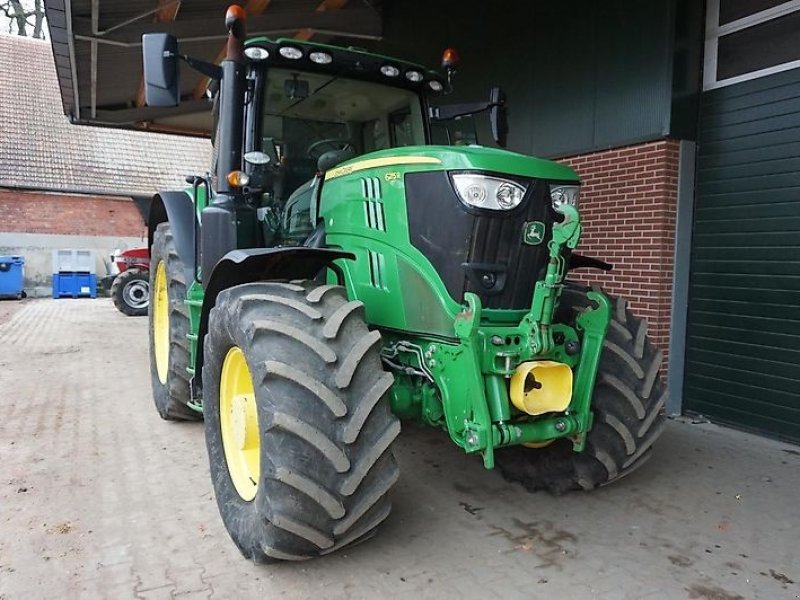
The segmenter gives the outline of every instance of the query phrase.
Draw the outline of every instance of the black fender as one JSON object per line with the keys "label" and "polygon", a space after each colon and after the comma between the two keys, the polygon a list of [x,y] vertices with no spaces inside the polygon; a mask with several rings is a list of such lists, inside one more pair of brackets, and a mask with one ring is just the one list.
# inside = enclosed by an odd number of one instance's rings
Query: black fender
{"label": "black fender", "polygon": [[148,248],[152,247],[154,233],[160,223],[169,221],[177,253],[185,269],[187,285],[194,279],[196,257],[195,253],[196,211],[192,196],[186,191],[167,191],[160,192],[153,197],[149,210],[148,227]]}
{"label": "black fender", "polygon": [[596,268],[605,271],[610,271],[613,269],[613,265],[611,264],[596,258],[583,255],[572,252],[568,260],[567,271],[582,268]]}
{"label": "black fender", "polygon": [[354,254],[336,249],[300,247],[242,249],[230,251],[217,262],[208,279],[204,278],[206,284],[198,332],[195,366],[195,378],[202,378],[203,354],[204,338],[208,330],[208,319],[211,308],[215,305],[218,294],[225,289],[238,285],[260,281],[277,280],[310,279],[315,277],[323,268],[331,266],[335,259],[356,259]]}

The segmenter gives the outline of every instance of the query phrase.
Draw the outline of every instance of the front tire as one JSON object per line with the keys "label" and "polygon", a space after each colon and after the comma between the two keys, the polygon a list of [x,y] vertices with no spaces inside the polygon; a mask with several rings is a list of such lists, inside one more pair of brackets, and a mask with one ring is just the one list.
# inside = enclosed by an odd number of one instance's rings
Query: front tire
{"label": "front tire", "polygon": [[[624,299],[608,296],[612,303],[612,317],[602,351],[592,402],[595,423],[588,434],[585,450],[581,453],[574,452],[570,440],[562,439],[538,450],[517,446],[496,450],[496,466],[507,480],[519,482],[530,491],[545,490],[558,494],[577,489],[589,490],[608,484],[633,472],[650,458],[652,445],[663,431],[665,424],[663,410],[667,397],[667,391],[659,376],[663,354],[647,339],[647,321],[636,317],[628,310]],[[590,305],[584,288],[566,286],[563,291],[559,311],[560,321],[574,322],[575,316]]]}
{"label": "front tire", "polygon": [[148,314],[150,284],[148,271],[135,268],[130,268],[117,275],[112,284],[110,292],[114,305],[119,311],[128,316],[144,316]]}
{"label": "front tire", "polygon": [[169,223],[160,223],[155,231],[151,251],[150,289],[149,336],[151,383],[155,406],[164,420],[197,420],[202,418],[202,414],[190,408],[187,404],[191,399],[188,370],[190,354],[188,335],[190,328],[188,309],[185,303],[187,286],[182,262],[177,254]]}
{"label": "front tire", "polygon": [[388,493],[400,474],[390,447],[401,426],[390,410],[387,394],[394,378],[382,369],[380,358],[380,333],[366,329],[360,302],[347,300],[344,288],[307,282],[302,285],[269,282],[240,285],[221,292],[209,318],[209,329],[205,339],[203,376],[206,438],[212,479],[219,511],[230,536],[245,557],[259,562],[302,560],[328,553],[369,537],[391,511]]}

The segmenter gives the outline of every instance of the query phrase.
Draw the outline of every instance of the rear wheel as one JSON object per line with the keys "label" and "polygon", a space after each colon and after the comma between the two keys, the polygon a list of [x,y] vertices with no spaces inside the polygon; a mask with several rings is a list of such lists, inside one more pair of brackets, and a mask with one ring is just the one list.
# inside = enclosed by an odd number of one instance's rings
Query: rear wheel
{"label": "rear wheel", "polygon": [[302,560],[331,552],[369,537],[391,510],[388,493],[400,474],[390,447],[401,426],[390,411],[387,394],[394,377],[381,369],[379,332],[369,332],[362,318],[361,302],[348,301],[343,287],[306,283],[302,285],[269,282],[241,285],[221,292],[209,318],[209,329],[205,338],[203,378],[206,437],[212,480],[221,517],[233,540],[244,556],[255,561]]}
{"label": "rear wheel", "polygon": [[[647,336],[647,322],[637,318],[628,310],[624,298],[608,297],[612,302],[612,317],[602,353],[592,400],[594,424],[588,435],[585,452],[572,452],[572,442],[563,438],[543,448],[533,449],[518,446],[499,449],[496,453],[496,466],[507,479],[520,482],[531,491],[545,489],[557,494],[576,489],[590,490],[621,478],[635,470],[650,458],[652,445],[662,432],[665,424],[663,411],[668,393],[659,376],[663,353],[652,346]],[[561,321],[574,322],[575,317],[590,305],[584,288],[565,287],[559,311]]]}
{"label": "rear wheel", "polygon": [[139,269],[132,268],[124,271],[115,277],[110,292],[115,307],[124,314],[130,316],[145,316],[148,312],[150,291],[149,272]]}
{"label": "rear wheel", "polygon": [[190,328],[188,310],[185,301],[187,288],[183,266],[175,248],[169,223],[161,223],[155,230],[151,252],[151,266],[149,284],[152,305],[149,311],[150,367],[152,388],[155,405],[161,417],[167,420],[200,420],[203,415],[186,405],[190,400],[189,374],[187,370],[190,356],[189,343],[187,336]]}

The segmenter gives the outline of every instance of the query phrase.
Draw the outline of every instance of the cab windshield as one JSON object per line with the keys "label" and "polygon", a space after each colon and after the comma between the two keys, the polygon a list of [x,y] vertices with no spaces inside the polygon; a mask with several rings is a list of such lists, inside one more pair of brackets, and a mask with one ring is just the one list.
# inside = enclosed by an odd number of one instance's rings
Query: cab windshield
{"label": "cab windshield", "polygon": [[426,144],[426,135],[422,101],[416,93],[400,88],[327,74],[303,73],[273,67],[267,70],[264,83],[260,133],[255,140],[261,150],[278,158],[269,195],[270,201],[283,214],[282,235],[299,241],[311,228],[309,209],[313,190],[308,184],[323,163],[327,169],[339,162],[373,151],[395,147]]}
{"label": "cab windshield", "polygon": [[329,151],[344,150],[343,156],[356,156],[379,149],[425,144],[425,128],[421,102],[417,94],[410,91],[375,83],[322,74],[293,72],[285,69],[269,69],[266,75],[261,133],[262,149],[273,143],[279,159],[289,173],[296,175],[298,185],[315,174],[319,157]]}

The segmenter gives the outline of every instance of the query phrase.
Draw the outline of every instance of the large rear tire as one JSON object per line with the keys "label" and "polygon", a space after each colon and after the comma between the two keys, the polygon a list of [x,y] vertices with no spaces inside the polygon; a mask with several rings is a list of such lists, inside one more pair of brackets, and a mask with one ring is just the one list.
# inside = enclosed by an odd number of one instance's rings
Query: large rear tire
{"label": "large rear tire", "polygon": [[[563,439],[538,450],[519,446],[500,449],[496,452],[496,466],[508,480],[519,482],[531,491],[543,489],[558,494],[577,489],[589,490],[615,481],[631,473],[650,458],[652,445],[662,432],[665,424],[663,409],[668,394],[659,376],[663,354],[648,341],[646,321],[636,317],[628,310],[624,298],[608,297],[612,302],[612,318],[603,348],[592,401],[594,424],[588,435],[585,452],[573,453],[571,441]],[[567,286],[563,292],[559,312],[559,320],[573,322],[575,317],[589,306],[585,287]]]}
{"label": "large rear tire", "polygon": [[169,223],[160,223],[155,231],[151,250],[149,330],[149,344],[151,380],[154,402],[161,417],[166,420],[202,420],[202,414],[190,408],[187,404],[191,399],[188,370],[190,354],[188,335],[190,328],[188,309],[185,303],[187,286],[183,266],[175,247]]}
{"label": "large rear tire", "polygon": [[128,316],[144,316],[148,314],[149,294],[150,287],[148,271],[135,268],[130,268],[118,274],[113,281],[110,292],[113,303],[119,311]]}
{"label": "large rear tire", "polygon": [[225,527],[244,556],[255,561],[302,560],[331,552],[369,537],[390,512],[389,492],[400,472],[390,447],[401,426],[390,410],[387,393],[393,382],[392,375],[383,371],[380,359],[380,333],[366,329],[360,302],[347,300],[344,288],[307,282],[302,285],[270,282],[245,284],[221,292],[210,314],[208,333],[205,338],[203,375],[206,440],[216,499]]}

